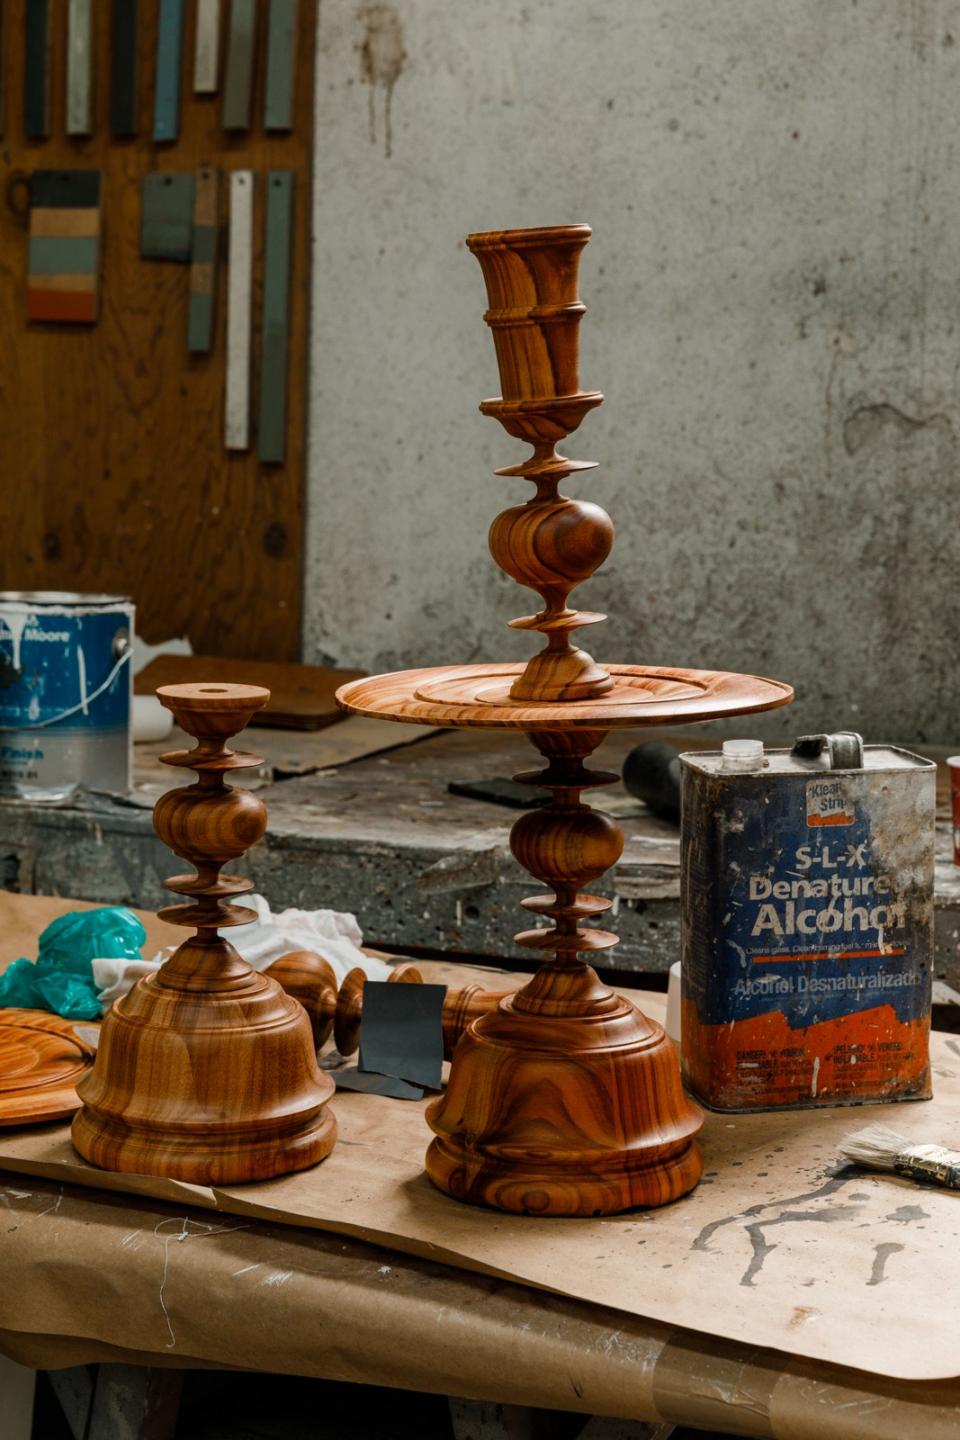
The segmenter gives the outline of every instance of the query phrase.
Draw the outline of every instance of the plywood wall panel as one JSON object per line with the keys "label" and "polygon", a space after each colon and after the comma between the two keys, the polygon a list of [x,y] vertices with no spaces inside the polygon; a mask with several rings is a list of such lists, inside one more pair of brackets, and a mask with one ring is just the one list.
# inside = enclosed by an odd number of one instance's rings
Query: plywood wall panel
{"label": "plywood wall panel", "polygon": [[[286,464],[263,467],[252,452],[227,452],[222,441],[226,358],[224,293],[216,311],[212,355],[187,355],[188,265],[142,259],[140,249],[142,177],[150,170],[195,171],[203,164],[232,169],[292,169],[300,195],[309,190],[316,0],[300,5],[295,127],[289,135],[264,135],[261,125],[266,52],[266,7],[261,7],[252,130],[231,136],[222,130],[220,96],[195,96],[192,85],[196,6],[186,6],[180,136],[176,144],[155,146],[152,137],[158,0],[140,0],[138,136],[126,141],[110,136],[109,6],[95,6],[94,134],[83,138],[65,135],[66,7],[51,8],[50,137],[30,142],[23,135],[22,51],[26,0],[6,0],[8,133],[0,153],[0,467],[0,586],[6,588],[108,590],[134,595],[140,633],[152,643],[186,633],[198,652],[277,659],[299,659],[309,205],[297,205],[293,243],[289,406]],[[97,326],[31,325],[26,319],[28,216],[21,212],[25,186],[9,184],[15,175],[59,167],[100,168],[103,174],[100,317]],[[263,224],[255,232],[253,365],[259,365]],[[227,182],[221,186],[222,259],[226,257]]]}

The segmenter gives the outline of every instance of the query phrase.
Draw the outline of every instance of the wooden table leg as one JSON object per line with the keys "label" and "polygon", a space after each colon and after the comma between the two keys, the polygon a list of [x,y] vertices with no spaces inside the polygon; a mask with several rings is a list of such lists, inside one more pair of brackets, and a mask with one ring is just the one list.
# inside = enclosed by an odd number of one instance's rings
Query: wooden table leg
{"label": "wooden table leg", "polygon": [[87,1364],[68,1368],[46,1371],[45,1375],[56,1398],[65,1419],[75,1440],[86,1440],[96,1376],[96,1367]]}
{"label": "wooden table leg", "polygon": [[450,1397],[448,1402],[452,1428],[456,1440],[533,1440],[534,1433],[533,1426],[535,1411],[527,1407],[484,1401],[476,1401]]}
{"label": "wooden table leg", "polygon": [[160,1369],[104,1363],[99,1369],[86,1440],[174,1440],[183,1384],[183,1370]]}
{"label": "wooden table leg", "polygon": [[575,1440],[668,1440],[676,1428],[674,1423],[643,1422],[611,1417],[601,1417],[597,1416],[590,1419]]}
{"label": "wooden table leg", "polygon": [[448,1405],[455,1440],[667,1440],[676,1427],[670,1423],[646,1422],[607,1417],[585,1417],[565,1411],[561,1412],[483,1401],[475,1401],[449,1397]]}
{"label": "wooden table leg", "polygon": [[7,1440],[31,1440],[36,1372],[0,1355],[0,1429]]}

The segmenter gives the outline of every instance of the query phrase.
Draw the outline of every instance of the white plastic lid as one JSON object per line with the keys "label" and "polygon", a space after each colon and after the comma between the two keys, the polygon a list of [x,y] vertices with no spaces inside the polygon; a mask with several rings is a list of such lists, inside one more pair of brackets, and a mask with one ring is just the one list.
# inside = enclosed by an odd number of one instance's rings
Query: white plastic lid
{"label": "white plastic lid", "polygon": [[750,771],[762,768],[765,764],[764,749],[762,740],[742,739],[729,739],[722,742],[723,769],[727,771]]}

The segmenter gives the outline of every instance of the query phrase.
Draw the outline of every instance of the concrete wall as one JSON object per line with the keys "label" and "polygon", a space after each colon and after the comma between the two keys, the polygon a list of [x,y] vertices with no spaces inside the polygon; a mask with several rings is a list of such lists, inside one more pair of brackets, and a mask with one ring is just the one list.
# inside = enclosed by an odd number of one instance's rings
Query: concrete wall
{"label": "concrete wall", "polygon": [[858,726],[874,739],[958,742],[960,608],[957,483],[960,256],[960,5],[928,0],[534,0],[321,0],[317,89],[313,337],[305,658],[373,668],[527,656],[532,641],[503,627],[531,599],[497,571],[484,544],[492,515],[529,492],[490,473],[525,453],[475,406],[499,389],[479,267],[461,243],[468,230],[588,220],[595,232],[583,260],[582,383],[607,393],[567,449],[602,466],[567,490],[596,497],[613,515],[619,532],[611,560],[574,598],[612,615],[587,641],[599,658],[752,670],[792,681],[800,698],[776,723],[791,728]]}

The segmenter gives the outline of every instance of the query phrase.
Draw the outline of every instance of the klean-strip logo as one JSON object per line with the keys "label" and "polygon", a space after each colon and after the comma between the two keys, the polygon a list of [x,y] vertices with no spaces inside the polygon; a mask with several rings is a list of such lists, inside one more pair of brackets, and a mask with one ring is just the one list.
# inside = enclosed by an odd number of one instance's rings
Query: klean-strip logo
{"label": "klean-strip logo", "polygon": [[806,808],[807,824],[812,827],[838,826],[851,825],[855,820],[852,803],[848,798],[844,782],[838,778],[821,778],[807,782],[806,789]]}

